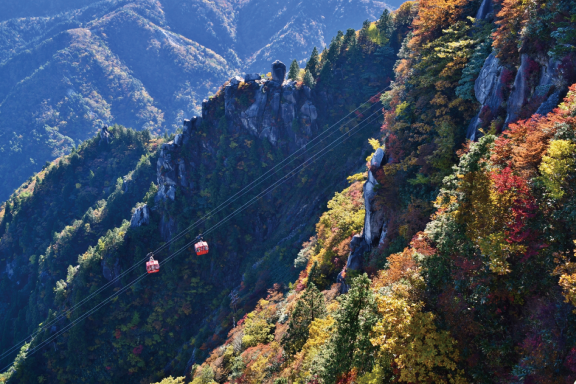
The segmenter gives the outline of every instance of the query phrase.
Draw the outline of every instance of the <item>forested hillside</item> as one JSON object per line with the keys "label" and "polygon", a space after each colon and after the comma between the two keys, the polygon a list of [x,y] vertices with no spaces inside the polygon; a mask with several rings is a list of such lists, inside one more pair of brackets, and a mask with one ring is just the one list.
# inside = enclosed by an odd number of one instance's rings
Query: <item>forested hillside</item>
{"label": "forested hillside", "polygon": [[367,160],[365,171],[349,178],[350,186],[334,196],[316,226],[316,235],[304,243],[295,264],[307,266],[290,286],[273,286],[253,311],[244,316],[204,363],[193,368],[191,376],[164,379],[162,383],[317,383],[571,383],[576,379],[575,274],[574,191],[576,155],[576,74],[574,1],[537,2],[448,0],[406,3],[393,15],[396,23],[406,14],[414,14],[409,33],[402,43],[392,89],[380,97],[386,114],[379,139],[371,141],[375,151]]}
{"label": "forested hillside", "polygon": [[0,3],[0,152],[3,158],[0,168],[0,199],[4,200],[33,173],[39,171],[45,162],[68,153],[83,141],[90,138],[104,125],[118,124],[138,130],[148,129],[154,134],[173,133],[185,118],[200,114],[202,101],[232,75],[257,72],[266,74],[272,61],[279,59],[286,63],[296,59],[303,64],[315,45],[321,50],[340,29],[360,28],[365,19],[377,19],[386,6],[383,2],[328,0],[309,2],[294,0],[286,1],[252,0],[248,1],[120,0],[89,1],[61,0],[50,1],[36,0],[13,1],[7,0]]}
{"label": "forested hillside", "polygon": [[[314,50],[305,68],[274,62],[269,76],[233,77],[202,105],[201,115],[187,120],[175,135],[159,137],[116,125],[99,131],[98,135],[49,165],[22,185],[3,206],[0,258],[7,268],[0,282],[5,295],[0,299],[3,352],[23,340],[27,343],[4,356],[3,364],[12,366],[0,379],[6,382],[120,382],[125,383],[156,382],[171,374],[182,375],[206,358],[210,350],[223,342],[237,320],[249,312],[274,284],[287,285],[296,279],[301,268],[292,266],[303,242],[309,239],[329,198],[346,184],[347,177],[361,169],[371,150],[367,139],[376,134],[383,121],[379,95],[390,86],[397,51],[407,29],[396,28],[387,10],[379,22],[337,33],[323,55]],[[144,262],[149,251],[164,247],[154,256],[163,263],[160,273],[146,276]],[[210,253],[197,257],[190,243],[200,232],[209,243]],[[82,318],[89,309],[118,292],[103,308]],[[246,195],[235,195],[256,179],[264,181]],[[233,198],[231,205],[205,219],[205,215]],[[181,236],[177,235],[200,219],[200,225]],[[327,146],[338,137],[346,141],[338,147]],[[265,190],[281,180],[277,188]],[[240,207],[239,215],[228,216]],[[257,200],[251,199],[266,190]]]}

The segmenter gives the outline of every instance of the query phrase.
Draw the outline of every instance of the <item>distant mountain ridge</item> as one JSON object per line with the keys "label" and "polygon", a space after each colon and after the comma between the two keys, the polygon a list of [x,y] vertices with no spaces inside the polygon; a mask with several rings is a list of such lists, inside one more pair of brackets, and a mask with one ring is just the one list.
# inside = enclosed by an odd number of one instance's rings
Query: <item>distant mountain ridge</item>
{"label": "distant mountain ridge", "polygon": [[294,58],[303,62],[314,46],[322,47],[328,44],[327,36],[334,36],[339,29],[359,28],[366,19],[377,19],[387,6],[384,2],[329,0],[310,2],[291,0],[283,2],[258,0],[240,1],[127,0],[93,1],[53,1],[31,0],[23,3],[10,1],[0,3],[0,61],[0,149],[3,159],[0,163],[0,197],[3,201],[16,187],[40,168],[47,161],[69,152],[72,147],[92,136],[101,126],[117,123],[139,130],[148,129],[157,134],[177,129],[184,118],[200,113],[201,101],[234,73],[267,71],[271,62],[278,59],[288,63]]}

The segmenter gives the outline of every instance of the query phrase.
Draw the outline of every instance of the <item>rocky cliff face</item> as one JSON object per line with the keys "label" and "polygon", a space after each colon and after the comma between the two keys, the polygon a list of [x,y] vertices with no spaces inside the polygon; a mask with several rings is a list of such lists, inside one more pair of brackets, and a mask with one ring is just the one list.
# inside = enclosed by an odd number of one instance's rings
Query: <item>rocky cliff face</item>
{"label": "rocky cliff face", "polygon": [[[486,59],[481,71],[475,82],[474,90],[476,98],[481,104],[478,114],[472,119],[467,130],[467,138],[475,141],[478,137],[478,129],[482,127],[484,120],[487,123],[502,115],[504,127],[520,119],[526,119],[534,113],[545,115],[558,105],[560,98],[566,93],[568,84],[565,79],[566,75],[559,69],[561,62],[547,57],[531,57],[527,54],[521,54],[520,59],[520,66],[517,68],[513,83],[506,85],[506,74],[513,73],[511,69],[503,67],[493,52]],[[504,90],[510,88],[509,92]]]}
{"label": "rocky cliff face", "polygon": [[[263,79],[257,74],[248,74],[244,78],[237,76],[227,82],[220,93],[214,98],[203,102],[201,115],[184,121],[182,132],[176,135],[172,141],[162,145],[157,164],[157,180],[158,190],[154,203],[174,201],[178,193],[189,194],[196,194],[201,192],[199,184],[190,176],[197,172],[202,163],[207,167],[211,166],[207,158],[224,158],[224,165],[229,159],[227,154],[217,149],[217,144],[209,140],[197,141],[203,135],[206,127],[224,125],[226,130],[235,135],[248,134],[256,140],[265,140],[273,147],[292,152],[304,146],[318,131],[319,108],[325,108],[327,102],[326,93],[317,94],[304,85],[299,86],[293,81],[284,81],[286,66],[280,62],[275,62],[272,66],[273,79]],[[178,223],[164,210],[161,221],[161,231],[166,240],[170,239],[175,232]],[[131,222],[142,222],[138,215],[143,215],[141,211],[137,210]],[[183,153],[191,150],[195,153],[187,160]],[[217,114],[223,111],[223,117]]]}

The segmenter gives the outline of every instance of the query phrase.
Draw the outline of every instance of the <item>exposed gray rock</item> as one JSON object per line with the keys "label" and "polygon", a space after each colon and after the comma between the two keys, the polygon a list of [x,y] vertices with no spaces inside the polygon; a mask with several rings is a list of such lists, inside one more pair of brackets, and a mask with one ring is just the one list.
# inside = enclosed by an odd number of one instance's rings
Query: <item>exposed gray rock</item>
{"label": "exposed gray rock", "polygon": [[272,80],[281,84],[282,84],[285,78],[286,72],[286,65],[277,59],[272,65]]}
{"label": "exposed gray rock", "polygon": [[165,199],[166,199],[166,187],[163,185],[162,184],[159,188],[157,193],[155,197],[155,203],[157,203]]}
{"label": "exposed gray rock", "polygon": [[541,70],[539,82],[538,87],[545,87],[553,85],[555,78],[557,78],[559,74],[558,67],[560,62],[550,58],[545,64],[541,66]]}
{"label": "exposed gray rock", "polygon": [[261,78],[260,74],[256,73],[252,73],[254,74],[246,74],[245,77],[245,81],[248,82],[252,82],[257,80],[261,80]]}
{"label": "exposed gray rock", "polygon": [[526,75],[526,71],[529,64],[529,56],[526,54],[521,54],[521,64],[517,72],[512,90],[512,91],[507,102],[507,108],[508,114],[505,123],[506,124],[513,122],[516,120],[521,109],[529,95],[530,91]]}
{"label": "exposed gray rock", "polygon": [[137,208],[132,216],[130,223],[131,228],[132,227],[140,227],[140,226],[149,224],[149,218],[150,220],[149,213],[150,215],[149,210],[146,204],[144,204],[144,205]]}
{"label": "exposed gray rock", "polygon": [[477,12],[477,13],[475,17],[476,20],[481,20],[486,19],[489,14],[493,13],[493,11],[492,0],[483,0],[480,7]]}
{"label": "exposed gray rock", "polygon": [[286,85],[282,87],[282,101],[283,103],[296,104],[297,100],[296,99],[296,94],[294,88],[289,85]]}
{"label": "exposed gray rock", "polygon": [[366,252],[370,251],[370,246],[366,242],[364,236],[360,235],[354,235],[350,243],[350,254],[346,266],[346,270],[359,270],[362,268],[364,255]]}
{"label": "exposed gray rock", "polygon": [[545,102],[543,102],[535,113],[544,116],[553,111],[553,109],[557,107],[560,101],[560,91],[559,91],[552,93]]}
{"label": "exposed gray rock", "polygon": [[262,117],[267,102],[268,94],[265,90],[265,85],[261,84],[259,89],[255,93],[254,97],[255,101],[248,109],[240,114],[240,119],[243,126],[250,132],[255,135],[258,135],[259,121]]}
{"label": "exposed gray rock", "polygon": [[481,125],[480,114],[484,107],[488,107],[494,115],[503,102],[502,95],[502,86],[500,79],[503,67],[500,64],[498,59],[493,53],[488,56],[475,83],[474,89],[477,100],[482,104],[476,116],[471,121],[468,127],[466,137],[470,140],[474,141],[477,137],[478,129]]}
{"label": "exposed gray rock", "polygon": [[383,227],[381,232],[379,241],[378,246],[382,246],[386,238],[387,234],[387,223],[384,223]]}
{"label": "exposed gray rock", "polygon": [[183,159],[179,159],[178,162],[178,176],[180,183],[180,185],[184,187],[188,187],[186,169],[185,163]]}
{"label": "exposed gray rock", "polygon": [[238,76],[234,76],[230,81],[230,85],[234,86],[238,86],[240,83],[244,82],[244,79]]}
{"label": "exposed gray rock", "polygon": [[174,201],[175,199],[176,188],[174,185],[170,185],[166,193],[166,197]]}
{"label": "exposed gray rock", "polygon": [[110,143],[111,137],[107,126],[105,126],[100,130],[99,134],[100,138],[99,144],[104,144],[102,143],[108,144]]}
{"label": "exposed gray rock", "polygon": [[[114,264],[110,266],[108,262],[109,257],[105,256],[102,260],[101,264],[103,269],[103,274],[104,278],[108,281],[110,281],[116,278],[120,273],[119,259],[117,257],[114,261]],[[117,285],[121,282],[117,282],[116,285]]]}
{"label": "exposed gray rock", "polygon": [[493,52],[491,53],[486,60],[475,82],[474,89],[476,99],[482,104],[485,105],[493,94],[493,92],[499,82],[502,67]]}
{"label": "exposed gray rock", "polygon": [[312,102],[308,100],[302,106],[300,110],[301,115],[307,118],[308,122],[311,124],[317,119],[318,115],[316,107],[312,104]]}
{"label": "exposed gray rock", "polygon": [[384,151],[382,148],[378,148],[373,155],[371,160],[370,163],[371,167],[375,167],[377,168],[381,166],[384,156]]}
{"label": "exposed gray rock", "polygon": [[272,110],[277,114],[280,108],[280,101],[281,97],[280,92],[275,92],[272,96],[271,102]]}
{"label": "exposed gray rock", "polygon": [[380,236],[382,226],[385,220],[384,213],[383,211],[374,207],[373,200],[376,194],[374,189],[378,183],[374,178],[371,171],[368,171],[369,175],[369,180],[366,181],[363,188],[364,192],[365,207],[364,238],[366,243],[372,246],[374,241]]}
{"label": "exposed gray rock", "polygon": [[291,130],[292,128],[292,122],[296,117],[295,111],[294,104],[284,104],[283,102],[281,110],[281,117],[286,128]]}
{"label": "exposed gray rock", "polygon": [[183,135],[181,134],[176,134],[174,139],[174,143],[177,147],[178,146],[182,145],[183,137]]}

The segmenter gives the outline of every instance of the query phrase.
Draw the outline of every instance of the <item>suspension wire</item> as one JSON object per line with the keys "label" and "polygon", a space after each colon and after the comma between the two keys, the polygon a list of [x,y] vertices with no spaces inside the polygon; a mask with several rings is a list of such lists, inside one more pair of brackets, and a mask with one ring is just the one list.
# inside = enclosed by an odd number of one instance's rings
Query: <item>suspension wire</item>
{"label": "suspension wire", "polygon": [[[350,112],[345,116],[322,132],[306,144],[295,151],[262,175],[257,178],[211,211],[206,214],[174,237],[171,241],[175,241],[184,235],[189,231],[228,206],[255,188],[255,187],[260,184],[274,175],[269,175],[278,168],[277,172],[283,169],[297,158],[307,152],[297,155],[299,152],[312,149],[323,142],[321,141],[333,135],[337,130],[330,130],[333,128],[358,110],[364,105],[369,104],[374,97],[374,95],[367,100],[359,105],[357,108]],[[169,245],[171,244],[168,242],[159,247],[154,253],[158,252]],[[390,88],[392,85],[388,85],[375,94],[378,95]],[[296,156],[291,162],[280,167],[284,163],[294,156]],[[316,141],[320,141],[318,142],[310,147],[310,145]],[[322,137],[325,133],[329,133],[326,137]],[[369,108],[376,104],[374,102]]]}
{"label": "suspension wire", "polygon": [[[376,111],[362,122],[339,137],[322,150],[323,153],[315,155],[313,159],[308,160],[290,172],[275,183],[240,207],[235,210],[203,233],[205,235],[212,232],[221,226],[230,219],[246,209],[250,205],[266,194],[272,191],[297,174],[297,168],[304,169],[314,163],[333,149],[331,148],[343,143],[359,131],[378,119],[378,113],[381,111]],[[29,351],[27,351],[26,356],[30,356],[42,348],[63,333],[70,329],[83,320],[98,310],[112,300],[146,277],[149,273],[143,273],[128,284],[73,321]],[[188,243],[159,263],[160,265],[164,265],[172,259],[195,243],[200,236]],[[1,369],[0,372],[5,371],[11,367],[12,363]],[[371,120],[362,127],[361,125],[368,120]],[[337,141],[345,137],[339,143]],[[377,118],[372,118],[375,114]],[[30,336],[32,340],[35,336]],[[35,335],[39,335],[40,331]]]}
{"label": "suspension wire", "polygon": [[[306,152],[301,153],[297,157],[298,152],[308,149],[312,149],[322,143],[321,139],[326,139],[338,131],[331,129],[357,111],[364,105],[371,102],[373,96],[366,101],[362,103],[356,108],[317,136],[305,145],[292,153],[279,163],[236,193],[211,211],[206,214],[167,242],[162,245],[151,253],[155,254],[159,252],[184,236],[189,232],[248,193],[263,182],[270,178],[275,170],[280,171]],[[141,261],[137,262],[94,292],[75,305],[41,327],[36,333],[37,334],[46,329],[64,317],[70,314],[82,305],[95,296],[111,286],[136,268],[150,256],[146,255]],[[14,351],[20,346],[24,344],[28,337],[34,337],[30,335],[0,355],[0,361]],[[362,124],[374,114],[372,114],[363,121],[357,124],[353,129]],[[388,86],[379,91],[376,95],[380,94],[392,86]],[[281,165],[294,156],[296,156],[292,161],[280,167]],[[309,148],[309,145],[317,140],[318,142]],[[373,103],[370,108],[377,104]],[[322,136],[328,133],[325,137]]]}
{"label": "suspension wire", "polygon": [[[332,136],[338,130],[330,130],[372,100],[373,96],[366,101],[362,103],[356,108],[317,136],[304,146],[298,149],[272,168],[243,188],[211,211],[206,214],[167,242],[162,245],[151,253],[155,254],[161,251],[172,243],[178,240],[192,230],[248,193],[266,180],[273,176],[271,173],[278,169],[280,171],[306,152],[299,154],[298,153],[304,150],[310,150],[322,143],[322,140]],[[95,296],[111,286],[136,268],[149,257],[147,256],[139,261],[88,296],[83,299],[72,307],[42,326],[37,332],[41,332],[45,328],[49,327],[63,317],[74,311]],[[27,338],[21,341],[0,355],[0,360],[15,350],[20,346],[26,342]],[[377,96],[392,86],[389,85],[378,92]],[[294,159],[281,167],[280,166],[294,156]],[[316,141],[318,142],[310,147],[310,144]],[[328,133],[327,137],[321,137]]]}

